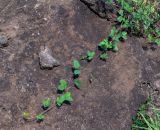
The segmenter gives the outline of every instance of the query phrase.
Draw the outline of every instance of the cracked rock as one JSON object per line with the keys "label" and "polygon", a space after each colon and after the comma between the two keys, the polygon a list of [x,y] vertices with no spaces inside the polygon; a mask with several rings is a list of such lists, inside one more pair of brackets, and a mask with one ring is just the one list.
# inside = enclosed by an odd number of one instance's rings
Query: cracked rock
{"label": "cracked rock", "polygon": [[47,47],[44,48],[40,50],[42,51],[39,53],[40,63],[40,67],[43,69],[53,69],[51,68],[56,67],[60,65],[60,62],[56,59],[54,58],[52,53],[51,49],[50,49]]}

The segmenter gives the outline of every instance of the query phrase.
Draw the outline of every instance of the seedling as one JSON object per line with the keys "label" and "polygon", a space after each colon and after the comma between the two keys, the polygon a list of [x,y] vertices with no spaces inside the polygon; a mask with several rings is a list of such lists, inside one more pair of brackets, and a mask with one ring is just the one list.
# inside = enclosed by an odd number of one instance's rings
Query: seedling
{"label": "seedling", "polygon": [[116,52],[119,50],[117,44],[113,44],[113,51]]}
{"label": "seedling", "polygon": [[45,116],[41,114],[37,115],[36,118],[37,122],[40,122],[44,120]]}
{"label": "seedling", "polygon": [[74,74],[74,78],[78,78],[80,74],[80,70],[74,70],[73,73]]}
{"label": "seedling", "polygon": [[123,38],[123,40],[127,40],[127,32],[123,31],[121,32],[120,33],[120,38]]}
{"label": "seedling", "polygon": [[44,109],[48,109],[50,107],[51,103],[51,99],[47,98],[49,99],[44,99],[42,102],[42,108]]}
{"label": "seedling", "polygon": [[104,40],[100,42],[98,46],[100,50],[104,51],[112,49],[112,44],[108,39],[104,39]]}
{"label": "seedling", "polygon": [[27,120],[27,118],[28,120],[30,116],[29,112],[23,112],[22,115],[23,119]]}
{"label": "seedling", "polygon": [[88,51],[87,54],[87,60],[90,61],[94,58],[95,54],[95,52],[93,51]]}
{"label": "seedling", "polygon": [[79,90],[81,85],[81,84],[79,80],[77,79],[74,80],[74,84]]}
{"label": "seedling", "polygon": [[74,78],[75,78],[79,77],[80,73],[80,69],[79,71],[80,67],[80,64],[78,60],[73,60],[73,64],[72,62],[73,66],[73,74]]}
{"label": "seedling", "polygon": [[73,64],[73,69],[80,69],[80,64],[78,60],[73,60],[72,66]]}
{"label": "seedling", "polygon": [[72,96],[70,92],[67,92],[62,95],[58,97],[57,97],[56,101],[56,105],[59,107],[61,107],[64,102],[69,102],[70,104],[73,100]]}
{"label": "seedling", "polygon": [[104,53],[100,55],[100,59],[105,60],[108,58],[108,54]]}
{"label": "seedling", "polygon": [[129,28],[130,26],[129,20],[125,18],[124,12],[121,8],[121,11],[120,9],[118,13],[119,15],[117,19],[118,22],[121,23],[121,27],[124,28]]}
{"label": "seedling", "polygon": [[64,80],[60,80],[59,83],[58,87],[58,91],[64,91],[67,87],[68,85],[66,81]]}

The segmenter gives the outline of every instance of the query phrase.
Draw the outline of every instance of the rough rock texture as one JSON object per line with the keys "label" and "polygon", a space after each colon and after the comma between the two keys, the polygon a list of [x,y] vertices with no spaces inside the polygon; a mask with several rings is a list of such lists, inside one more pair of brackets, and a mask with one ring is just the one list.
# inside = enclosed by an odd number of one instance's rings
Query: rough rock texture
{"label": "rough rock texture", "polygon": [[[143,39],[129,38],[126,43],[121,44],[120,47],[119,52],[115,53],[109,52],[109,58],[106,63],[98,59],[99,52],[97,49],[97,45],[101,40],[105,38],[110,31],[111,23],[105,20],[100,18],[89,10],[88,7],[78,0],[30,0],[26,1],[22,0],[0,0],[0,34],[10,37],[9,46],[4,49],[0,49],[0,116],[4,118],[0,118],[0,130],[130,130],[131,118],[134,114],[140,103],[146,100],[145,92],[147,88],[141,87],[141,83],[146,82],[154,82],[159,79],[160,67],[160,50],[157,46],[155,49],[149,47],[148,50],[143,50]],[[40,101],[45,98],[50,97],[54,102],[57,95],[57,89],[56,89],[59,79],[66,79],[69,83],[69,91],[72,92],[74,100],[70,106],[66,105],[59,109],[55,108],[46,115],[45,121],[39,124],[35,122],[24,122],[20,115],[24,111],[28,111],[33,115],[42,111]],[[73,59],[76,59],[85,54],[87,50],[96,50],[97,57],[91,63],[81,62],[81,74],[80,79],[82,83],[81,90],[77,90],[73,85],[72,78],[71,63]],[[52,70],[41,70],[39,66],[39,53],[40,47],[46,45],[53,51],[53,55],[63,63],[62,66]]]}
{"label": "rough rock texture", "polygon": [[48,47],[44,47],[44,49],[42,46],[40,53],[39,52],[40,65],[42,69],[53,69],[51,68],[56,67],[60,65],[59,61],[57,60],[53,57],[52,52]]}

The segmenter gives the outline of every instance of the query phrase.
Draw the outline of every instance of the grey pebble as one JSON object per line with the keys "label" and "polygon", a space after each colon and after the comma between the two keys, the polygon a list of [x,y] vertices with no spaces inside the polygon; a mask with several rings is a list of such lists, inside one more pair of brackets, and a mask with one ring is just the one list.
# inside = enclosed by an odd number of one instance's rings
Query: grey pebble
{"label": "grey pebble", "polygon": [[40,64],[41,69],[53,69],[51,68],[56,67],[60,65],[60,62],[56,59],[54,58],[52,53],[51,49],[50,49],[47,47],[43,48],[41,48],[41,50],[39,54]]}
{"label": "grey pebble", "polygon": [[0,35],[0,48],[2,48],[8,46],[8,38],[4,36]]}

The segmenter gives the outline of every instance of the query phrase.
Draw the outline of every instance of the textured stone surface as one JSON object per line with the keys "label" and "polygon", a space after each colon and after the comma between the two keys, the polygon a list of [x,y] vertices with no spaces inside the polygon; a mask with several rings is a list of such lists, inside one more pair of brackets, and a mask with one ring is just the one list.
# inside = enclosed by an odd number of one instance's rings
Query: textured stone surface
{"label": "textured stone surface", "polygon": [[[30,0],[26,1],[22,0],[0,0],[0,7],[2,11],[0,13],[0,23],[1,33],[9,37],[11,43],[6,49],[0,49],[0,104],[0,116],[4,118],[0,118],[0,129],[3,130],[129,130],[132,121],[131,118],[140,104],[147,98],[141,92],[142,88],[137,85],[137,81],[142,80],[142,81],[153,82],[158,80],[160,60],[160,49],[156,47],[154,51],[150,48],[146,51],[142,49],[144,39],[130,38],[124,43],[120,45],[119,52],[115,53],[108,52],[109,57],[106,63],[96,58],[91,63],[81,62],[81,74],[80,79],[82,83],[80,91],[73,87],[71,64],[72,60],[78,58],[82,55],[86,54],[87,50],[96,50],[97,58],[100,53],[97,49],[97,45],[101,40],[105,38],[110,31],[111,26],[110,22],[100,18],[88,9],[88,7],[78,0]],[[66,105],[59,109],[55,107],[48,113],[47,113],[45,121],[40,124],[33,122],[24,122],[21,117],[21,112],[25,111],[29,111],[33,116],[42,111],[41,106],[41,99],[51,97],[53,105],[57,94],[57,84],[60,79],[66,79],[69,83],[69,91],[71,91],[73,95],[74,101],[70,106]],[[41,70],[39,66],[39,52],[42,46],[48,46],[52,51],[54,56],[63,64],[55,69],[51,70]]]}

